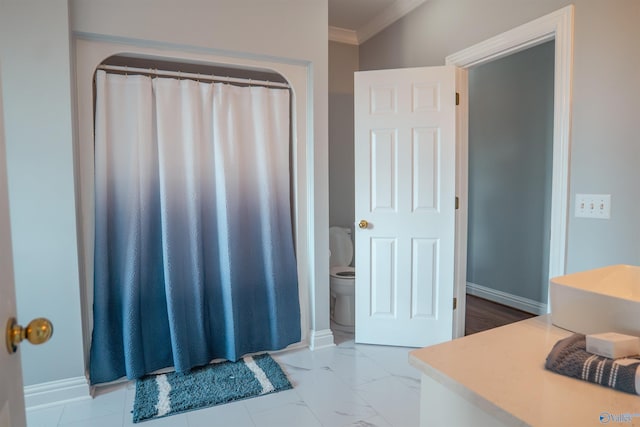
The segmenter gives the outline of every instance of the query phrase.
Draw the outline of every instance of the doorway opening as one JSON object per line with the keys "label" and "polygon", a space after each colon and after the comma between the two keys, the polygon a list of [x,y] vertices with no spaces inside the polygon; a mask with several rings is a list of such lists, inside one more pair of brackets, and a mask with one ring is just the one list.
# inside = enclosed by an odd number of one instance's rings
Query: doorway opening
{"label": "doorway opening", "polygon": [[468,223],[465,334],[488,329],[547,312],[553,133],[554,42],[550,41],[523,51],[469,69],[469,106]]}
{"label": "doorway opening", "polygon": [[572,64],[573,52],[573,21],[574,7],[571,5],[449,56],[446,59],[446,63],[458,67],[456,86],[459,93],[460,103],[457,113],[456,134],[456,192],[460,201],[460,208],[457,212],[455,244],[455,284],[454,295],[458,302],[454,315],[453,330],[453,337],[464,337],[465,325],[465,300],[467,288],[467,260],[469,173],[468,167],[469,147],[468,85],[470,68],[552,41],[554,46],[553,97],[553,131],[552,166],[549,234],[548,241],[549,249],[547,279],[564,274],[566,261],[566,242],[568,215],[568,192]]}

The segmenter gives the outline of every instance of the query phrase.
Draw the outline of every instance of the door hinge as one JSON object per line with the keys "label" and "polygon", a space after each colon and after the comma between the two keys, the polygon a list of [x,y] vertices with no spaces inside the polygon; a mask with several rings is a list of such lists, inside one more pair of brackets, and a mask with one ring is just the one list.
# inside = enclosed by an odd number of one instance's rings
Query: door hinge
{"label": "door hinge", "polygon": [[453,300],[453,310],[456,310],[457,308],[457,297],[454,297]]}
{"label": "door hinge", "polygon": [[458,210],[459,208],[459,198],[457,195],[455,198],[455,209]]}
{"label": "door hinge", "polygon": [[455,98],[455,105],[459,105],[460,103],[460,94],[457,92],[456,91]]}

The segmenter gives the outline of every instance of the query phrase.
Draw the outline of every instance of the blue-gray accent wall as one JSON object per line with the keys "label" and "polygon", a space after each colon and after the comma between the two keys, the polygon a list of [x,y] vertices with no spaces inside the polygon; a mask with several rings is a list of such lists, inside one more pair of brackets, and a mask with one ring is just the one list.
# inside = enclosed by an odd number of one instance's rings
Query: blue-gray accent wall
{"label": "blue-gray accent wall", "polygon": [[469,196],[467,281],[502,292],[543,303],[547,301],[549,253],[553,126],[554,41],[469,69]]}

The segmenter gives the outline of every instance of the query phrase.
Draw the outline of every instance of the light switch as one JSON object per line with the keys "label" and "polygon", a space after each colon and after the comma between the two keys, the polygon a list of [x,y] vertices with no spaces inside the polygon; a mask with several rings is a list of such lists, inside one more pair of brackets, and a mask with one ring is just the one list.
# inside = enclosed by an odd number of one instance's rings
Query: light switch
{"label": "light switch", "polygon": [[575,207],[575,216],[585,218],[610,219],[611,197],[609,194],[576,194]]}

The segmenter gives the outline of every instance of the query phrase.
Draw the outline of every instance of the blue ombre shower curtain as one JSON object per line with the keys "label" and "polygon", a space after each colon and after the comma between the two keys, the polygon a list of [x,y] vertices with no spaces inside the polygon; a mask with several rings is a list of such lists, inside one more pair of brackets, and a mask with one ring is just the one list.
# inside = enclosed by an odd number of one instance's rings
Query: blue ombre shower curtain
{"label": "blue ombre shower curtain", "polygon": [[280,349],[300,340],[300,308],[290,206],[289,127],[289,91],[259,87],[245,87],[133,75],[119,75],[96,72],[95,177],[94,327],[91,346],[90,375],[92,384],[111,381],[124,376],[132,379],[168,366],[182,372],[217,358],[236,360],[246,353]]}

